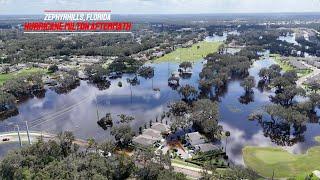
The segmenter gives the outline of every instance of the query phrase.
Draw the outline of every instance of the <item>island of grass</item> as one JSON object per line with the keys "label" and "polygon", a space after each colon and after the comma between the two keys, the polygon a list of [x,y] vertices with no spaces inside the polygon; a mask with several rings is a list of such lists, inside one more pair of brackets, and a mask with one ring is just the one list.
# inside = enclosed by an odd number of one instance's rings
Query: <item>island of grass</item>
{"label": "island of grass", "polygon": [[170,53],[167,54],[162,57],[158,58],[153,61],[157,63],[164,62],[169,62],[167,61],[174,62],[178,62],[176,63],[182,62],[186,62],[186,61],[190,62],[194,62],[204,58],[206,56],[211,53],[217,52],[219,48],[222,44],[221,42],[210,42],[202,41],[195,44],[188,48],[179,48]]}
{"label": "island of grass", "polygon": [[[246,166],[252,169],[262,176],[266,178],[271,178],[274,174],[274,178],[289,178],[305,177],[311,173],[315,170],[320,170],[320,146],[316,146],[311,148],[304,154],[293,154],[279,148],[267,147],[256,147],[248,146],[243,149],[243,158]],[[320,137],[316,137],[315,140],[319,142]]]}
{"label": "island of grass", "polygon": [[24,69],[16,72],[4,74],[0,74],[0,85],[2,85],[2,84],[16,76],[23,76],[34,73],[46,73],[47,71],[47,70],[39,68],[27,68],[29,69]]}

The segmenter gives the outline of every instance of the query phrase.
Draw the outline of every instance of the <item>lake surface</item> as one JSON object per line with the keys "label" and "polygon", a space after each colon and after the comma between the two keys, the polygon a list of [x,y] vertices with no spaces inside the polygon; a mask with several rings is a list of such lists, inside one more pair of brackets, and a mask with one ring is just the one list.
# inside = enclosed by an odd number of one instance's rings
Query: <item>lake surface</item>
{"label": "lake surface", "polygon": [[[178,92],[169,87],[167,81],[171,74],[178,70],[178,63],[164,63],[155,64],[147,64],[155,68],[155,75],[153,79],[146,79],[139,77],[140,84],[136,86],[131,86],[127,82],[127,78],[135,77],[127,74],[120,79],[112,80],[110,88],[101,91],[97,87],[82,80],[79,87],[66,94],[58,94],[51,90],[47,90],[45,97],[40,99],[36,98],[31,99],[19,105],[19,115],[0,122],[0,132],[13,131],[16,124],[20,124],[20,129],[25,130],[25,121],[28,121],[29,129],[35,131],[43,131],[53,133],[57,133],[63,131],[73,131],[77,138],[84,138],[93,137],[100,142],[110,138],[110,130],[104,131],[97,123],[97,112],[100,119],[108,112],[112,113],[114,120],[118,120],[117,115],[122,114],[133,115],[135,119],[131,124],[132,128],[137,131],[139,127],[158,117],[166,110],[169,103],[180,99]],[[257,109],[262,107],[270,102],[268,97],[273,93],[270,91],[261,91],[255,87],[252,103],[244,104],[240,103],[239,98],[244,95],[244,91],[240,84],[240,80],[234,80],[229,83],[226,92],[220,98],[220,110],[221,120],[220,122],[224,129],[231,132],[230,138],[228,139],[227,152],[232,161],[238,164],[242,164],[242,148],[247,145],[262,146],[277,146],[269,136],[265,136],[263,129],[257,121],[249,121],[248,116]],[[295,153],[300,153],[304,151],[315,144],[313,137],[320,134],[320,127],[318,123],[308,123],[303,134],[304,140],[293,145],[294,146],[283,147]],[[203,66],[203,62],[201,60],[193,64],[193,73],[190,78],[181,80],[180,85],[190,84],[198,88],[199,74]],[[267,56],[261,60],[255,61],[250,70],[250,74],[256,78],[257,83],[259,80],[258,73],[261,68],[271,66],[275,62]],[[5,154],[9,148],[0,146],[0,153]],[[117,86],[121,80],[123,87]],[[289,138],[293,136],[290,129]],[[161,91],[153,91],[158,87]],[[10,144],[10,147],[16,148],[18,147]],[[224,139],[221,144],[224,145]]]}
{"label": "lake surface", "polygon": [[228,35],[240,35],[240,34],[237,30],[233,30],[235,31],[223,32],[223,35],[221,36],[214,34],[212,34],[212,36],[205,37],[207,38],[204,40],[211,42],[223,42],[227,40]]}
{"label": "lake surface", "polygon": [[288,33],[286,36],[279,36],[278,40],[279,40],[290,43],[296,45],[300,45],[296,40],[296,34],[295,33],[291,34]]}

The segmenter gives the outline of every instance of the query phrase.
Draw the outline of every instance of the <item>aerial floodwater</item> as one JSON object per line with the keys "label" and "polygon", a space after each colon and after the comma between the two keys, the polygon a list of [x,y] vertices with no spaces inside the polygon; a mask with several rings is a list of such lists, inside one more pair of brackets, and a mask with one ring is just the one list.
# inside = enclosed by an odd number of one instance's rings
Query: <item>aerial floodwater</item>
{"label": "aerial floodwater", "polygon": [[[168,110],[168,104],[181,98],[177,91],[168,86],[168,78],[179,69],[179,62],[153,62],[148,64],[155,68],[154,77],[150,79],[146,79],[138,77],[140,83],[134,86],[127,83],[127,78],[131,78],[135,75],[124,75],[121,79],[111,80],[111,86],[105,90],[100,90],[95,86],[85,81],[81,81],[80,86],[70,92],[63,94],[58,94],[48,88],[43,98],[34,98],[20,104],[19,109],[20,114],[0,122],[0,130],[3,132],[16,130],[14,125],[19,124],[21,130],[25,130],[25,121],[28,121],[30,130],[51,133],[55,134],[64,131],[72,131],[77,138],[87,139],[89,137],[93,137],[99,142],[111,138],[109,129],[103,130],[97,123],[98,119],[110,112],[115,116],[119,114],[127,114],[135,117],[135,121],[130,124],[137,133],[139,127],[160,116],[163,112]],[[313,138],[320,131],[320,127],[318,123],[308,123],[305,130],[300,134],[303,138],[290,146],[286,146],[285,139],[278,138],[276,133],[268,133],[268,127],[264,126],[258,122],[248,120],[249,115],[256,110],[270,103],[269,97],[273,91],[261,90],[255,87],[253,96],[246,101],[242,100],[245,93],[238,79],[233,79],[229,83],[225,91],[219,95],[220,114],[221,118],[220,123],[225,130],[232,132],[228,142],[227,153],[232,161],[237,164],[243,164],[242,153],[242,148],[248,145],[261,146],[282,146],[292,152],[297,153],[301,153],[310,147],[315,144]],[[249,71],[251,76],[255,77],[256,83],[260,79],[258,75],[261,68],[268,67],[276,62],[266,52],[261,59],[255,61]],[[182,79],[180,85],[190,84],[198,88],[199,75],[205,62],[201,59],[193,63],[192,74],[190,78]],[[19,144],[12,144],[9,146],[0,146],[0,151],[3,156],[9,149],[17,148]],[[227,35],[225,32],[224,36],[219,36],[207,37],[207,41],[225,41]],[[286,138],[290,140],[291,136],[289,131]],[[122,86],[117,85],[120,80],[122,82]]]}

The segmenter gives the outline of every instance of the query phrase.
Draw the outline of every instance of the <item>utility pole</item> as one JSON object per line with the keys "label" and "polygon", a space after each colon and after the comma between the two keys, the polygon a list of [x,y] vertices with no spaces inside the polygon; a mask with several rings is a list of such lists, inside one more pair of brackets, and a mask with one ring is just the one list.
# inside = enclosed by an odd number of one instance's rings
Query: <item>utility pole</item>
{"label": "utility pole", "polygon": [[[129,83],[130,85],[130,93],[131,97],[130,95],[130,101],[132,105],[133,100],[131,99],[133,99],[132,95],[133,97],[132,91],[132,87],[131,83]],[[110,105],[110,107],[111,107],[111,106]]]}
{"label": "utility pole", "polygon": [[22,143],[20,135],[19,126],[20,125],[16,125],[17,127],[18,135],[20,147],[22,147]]}
{"label": "utility pole", "polygon": [[27,133],[28,141],[29,145],[31,145],[31,143],[29,131],[27,120],[26,122],[25,120]]}
{"label": "utility pole", "polygon": [[152,89],[154,89],[153,76],[152,78]]}

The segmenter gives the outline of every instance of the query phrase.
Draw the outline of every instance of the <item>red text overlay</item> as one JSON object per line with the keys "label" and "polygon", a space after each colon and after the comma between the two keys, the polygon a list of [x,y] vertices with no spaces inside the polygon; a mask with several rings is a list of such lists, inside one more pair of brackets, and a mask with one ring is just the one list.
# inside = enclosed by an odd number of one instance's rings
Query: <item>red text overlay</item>
{"label": "red text overlay", "polygon": [[24,23],[23,27],[25,33],[53,33],[57,32],[58,33],[87,33],[85,32],[92,33],[125,33],[131,33],[132,26],[132,22],[114,22],[110,21],[111,19],[111,10],[50,10],[46,10],[45,13],[44,21],[28,22]]}

